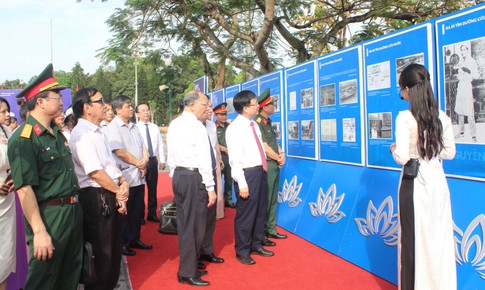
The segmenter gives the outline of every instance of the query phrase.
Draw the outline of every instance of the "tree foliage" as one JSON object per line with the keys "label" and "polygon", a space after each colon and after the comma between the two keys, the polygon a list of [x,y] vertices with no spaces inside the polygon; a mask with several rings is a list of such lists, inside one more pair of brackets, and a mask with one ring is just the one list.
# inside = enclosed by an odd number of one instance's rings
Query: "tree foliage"
{"label": "tree foliage", "polygon": [[[204,73],[208,75],[211,89],[217,89],[227,83],[226,78],[227,61],[250,77],[269,72],[282,65],[282,59],[291,60],[296,64],[328,52],[439,16],[477,3],[472,1],[462,0],[453,1],[379,0],[249,0],[128,0],[123,8],[116,11],[107,22],[113,32],[113,36],[103,53],[104,59],[116,61],[132,54],[134,50],[159,50],[165,54],[171,50],[199,58],[203,65]],[[359,27],[359,31],[352,35],[352,27]],[[332,44],[331,39],[337,40]]]}

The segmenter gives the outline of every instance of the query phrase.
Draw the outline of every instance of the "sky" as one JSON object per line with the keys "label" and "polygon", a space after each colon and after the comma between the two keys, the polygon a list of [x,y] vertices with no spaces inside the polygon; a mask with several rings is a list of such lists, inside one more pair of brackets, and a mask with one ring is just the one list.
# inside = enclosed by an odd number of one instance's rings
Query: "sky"
{"label": "sky", "polygon": [[74,0],[0,0],[0,84],[5,81],[18,79],[28,82],[32,76],[38,75],[51,61],[51,19],[52,21],[52,44],[54,70],[70,71],[78,61],[87,73],[93,74],[100,65],[100,59],[96,57],[98,50],[106,46],[112,36],[105,21],[114,13],[116,9],[124,7],[124,0],[110,0],[106,2],[85,0],[79,3]]}

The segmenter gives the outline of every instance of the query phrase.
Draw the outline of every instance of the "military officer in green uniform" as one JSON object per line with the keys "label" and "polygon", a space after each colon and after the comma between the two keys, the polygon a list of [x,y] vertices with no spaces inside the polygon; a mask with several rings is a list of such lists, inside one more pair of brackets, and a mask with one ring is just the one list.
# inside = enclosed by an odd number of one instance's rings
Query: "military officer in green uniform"
{"label": "military officer in green uniform", "polygon": [[[268,168],[267,172],[268,184],[268,212],[265,227],[266,238],[284,239],[288,236],[278,233],[275,228],[276,224],[276,210],[279,182],[279,170],[285,163],[285,155],[284,153],[277,143],[276,134],[273,130],[271,120],[269,116],[273,114],[275,110],[274,102],[270,95],[270,89],[265,89],[258,98],[259,108],[259,113],[255,118],[255,120],[258,124],[262,135],[263,145],[267,158],[267,162]],[[263,244],[268,246],[273,245],[275,244],[267,239]]]}
{"label": "military officer in green uniform", "polygon": [[228,207],[235,208],[235,205],[232,199],[232,186],[233,182],[231,174],[231,168],[229,162],[228,152],[225,135],[227,127],[229,124],[227,121],[227,103],[223,102],[212,109],[216,116],[216,122],[218,142],[219,142],[222,159],[224,165],[222,169],[222,173],[224,176],[224,192],[225,206]]}
{"label": "military officer in green uniform", "polygon": [[53,76],[53,67],[50,63],[36,80],[18,94],[16,98],[21,98],[21,106],[27,106],[29,116],[22,126],[17,129],[10,138],[8,146],[8,153],[15,190],[17,190],[26,221],[26,235],[30,253],[27,282],[24,289],[62,289],[71,290],[77,289],[81,273],[83,236],[82,231],[82,210],[77,197],[79,186],[75,173],[67,140],[53,120],[63,112],[63,104],[60,90],[65,88],[57,84]]}

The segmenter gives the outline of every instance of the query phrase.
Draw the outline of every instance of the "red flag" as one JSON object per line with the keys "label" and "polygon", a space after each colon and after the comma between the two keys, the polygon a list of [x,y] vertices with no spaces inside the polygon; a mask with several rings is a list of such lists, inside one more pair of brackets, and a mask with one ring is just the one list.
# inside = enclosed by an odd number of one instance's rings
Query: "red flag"
{"label": "red flag", "polygon": [[79,89],[78,85],[77,83],[75,90],[77,92]]}

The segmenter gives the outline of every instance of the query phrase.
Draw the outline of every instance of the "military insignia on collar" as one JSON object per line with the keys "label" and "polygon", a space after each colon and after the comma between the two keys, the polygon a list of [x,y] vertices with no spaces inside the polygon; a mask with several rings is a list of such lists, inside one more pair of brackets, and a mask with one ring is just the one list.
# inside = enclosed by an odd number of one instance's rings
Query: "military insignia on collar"
{"label": "military insignia on collar", "polygon": [[257,117],[256,120],[257,123],[261,123],[261,117]]}
{"label": "military insignia on collar", "polygon": [[263,120],[264,125],[267,125],[268,123],[266,119]]}
{"label": "military insignia on collar", "polygon": [[31,137],[32,129],[32,125],[28,124],[25,124],[23,129],[22,130],[20,135],[21,137],[29,139]]}
{"label": "military insignia on collar", "polygon": [[37,124],[33,127],[35,134],[36,132],[37,137],[38,136],[42,133],[42,129],[40,128],[39,124]]}

